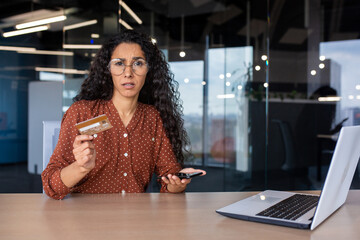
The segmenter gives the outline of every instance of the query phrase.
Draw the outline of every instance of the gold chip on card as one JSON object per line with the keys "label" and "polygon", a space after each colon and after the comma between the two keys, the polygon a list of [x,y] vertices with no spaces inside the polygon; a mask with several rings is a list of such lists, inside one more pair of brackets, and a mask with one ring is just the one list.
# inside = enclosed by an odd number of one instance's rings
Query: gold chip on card
{"label": "gold chip on card", "polygon": [[87,120],[76,124],[75,127],[79,130],[80,134],[85,135],[93,135],[102,132],[111,128],[112,128],[112,126],[109,121],[109,120],[105,114],[104,114],[91,119],[89,119]]}

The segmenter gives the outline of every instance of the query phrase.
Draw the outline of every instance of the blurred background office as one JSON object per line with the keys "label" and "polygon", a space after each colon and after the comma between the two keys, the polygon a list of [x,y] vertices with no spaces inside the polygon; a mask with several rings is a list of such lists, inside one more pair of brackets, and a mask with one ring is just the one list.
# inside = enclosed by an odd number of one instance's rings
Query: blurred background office
{"label": "blurred background office", "polygon": [[[186,165],[199,167],[209,171],[206,177],[194,179],[188,191],[234,191],[261,190],[268,188],[284,190],[321,189],[341,126],[360,124],[360,13],[360,2],[348,0],[120,0],[85,1],[81,0],[12,0],[0,3],[0,178],[0,192],[42,192],[40,174],[42,170],[42,121],[59,120],[70,105],[88,71],[91,61],[105,39],[125,29],[135,29],[149,34],[164,53],[179,84],[186,128],[190,136],[192,157],[187,160]],[[351,188],[360,188],[359,174],[357,171]]]}

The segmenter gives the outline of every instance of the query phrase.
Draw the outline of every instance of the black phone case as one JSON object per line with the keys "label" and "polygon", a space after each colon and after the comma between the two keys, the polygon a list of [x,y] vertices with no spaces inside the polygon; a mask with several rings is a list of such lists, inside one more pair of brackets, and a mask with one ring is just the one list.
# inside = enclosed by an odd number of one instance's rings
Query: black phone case
{"label": "black phone case", "polygon": [[189,179],[194,177],[199,176],[203,173],[200,172],[195,172],[197,173],[179,173],[175,175],[177,176],[181,179]]}

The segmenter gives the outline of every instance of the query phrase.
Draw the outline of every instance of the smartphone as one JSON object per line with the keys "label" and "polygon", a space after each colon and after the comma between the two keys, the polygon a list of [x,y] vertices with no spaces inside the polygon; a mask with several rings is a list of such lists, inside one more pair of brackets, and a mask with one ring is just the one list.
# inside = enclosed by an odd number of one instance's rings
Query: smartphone
{"label": "smartphone", "polygon": [[177,176],[181,179],[188,179],[198,176],[202,175],[202,172],[186,173],[180,173],[182,172],[175,174]]}
{"label": "smartphone", "polygon": [[[174,174],[181,179],[188,179],[198,176],[202,175],[202,172],[186,173],[180,173],[182,172]],[[158,179],[161,179],[162,177],[163,176],[159,176]]]}

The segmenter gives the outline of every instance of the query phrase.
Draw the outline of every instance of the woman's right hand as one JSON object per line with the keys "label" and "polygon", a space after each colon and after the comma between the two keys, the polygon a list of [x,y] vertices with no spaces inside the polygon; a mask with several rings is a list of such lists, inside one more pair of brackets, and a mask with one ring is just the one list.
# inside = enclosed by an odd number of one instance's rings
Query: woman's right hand
{"label": "woman's right hand", "polygon": [[84,172],[88,173],[89,172],[95,167],[95,163],[96,155],[95,147],[92,141],[94,137],[90,135],[77,135],[75,139],[73,145],[73,153],[77,164],[80,168],[81,171]]}

